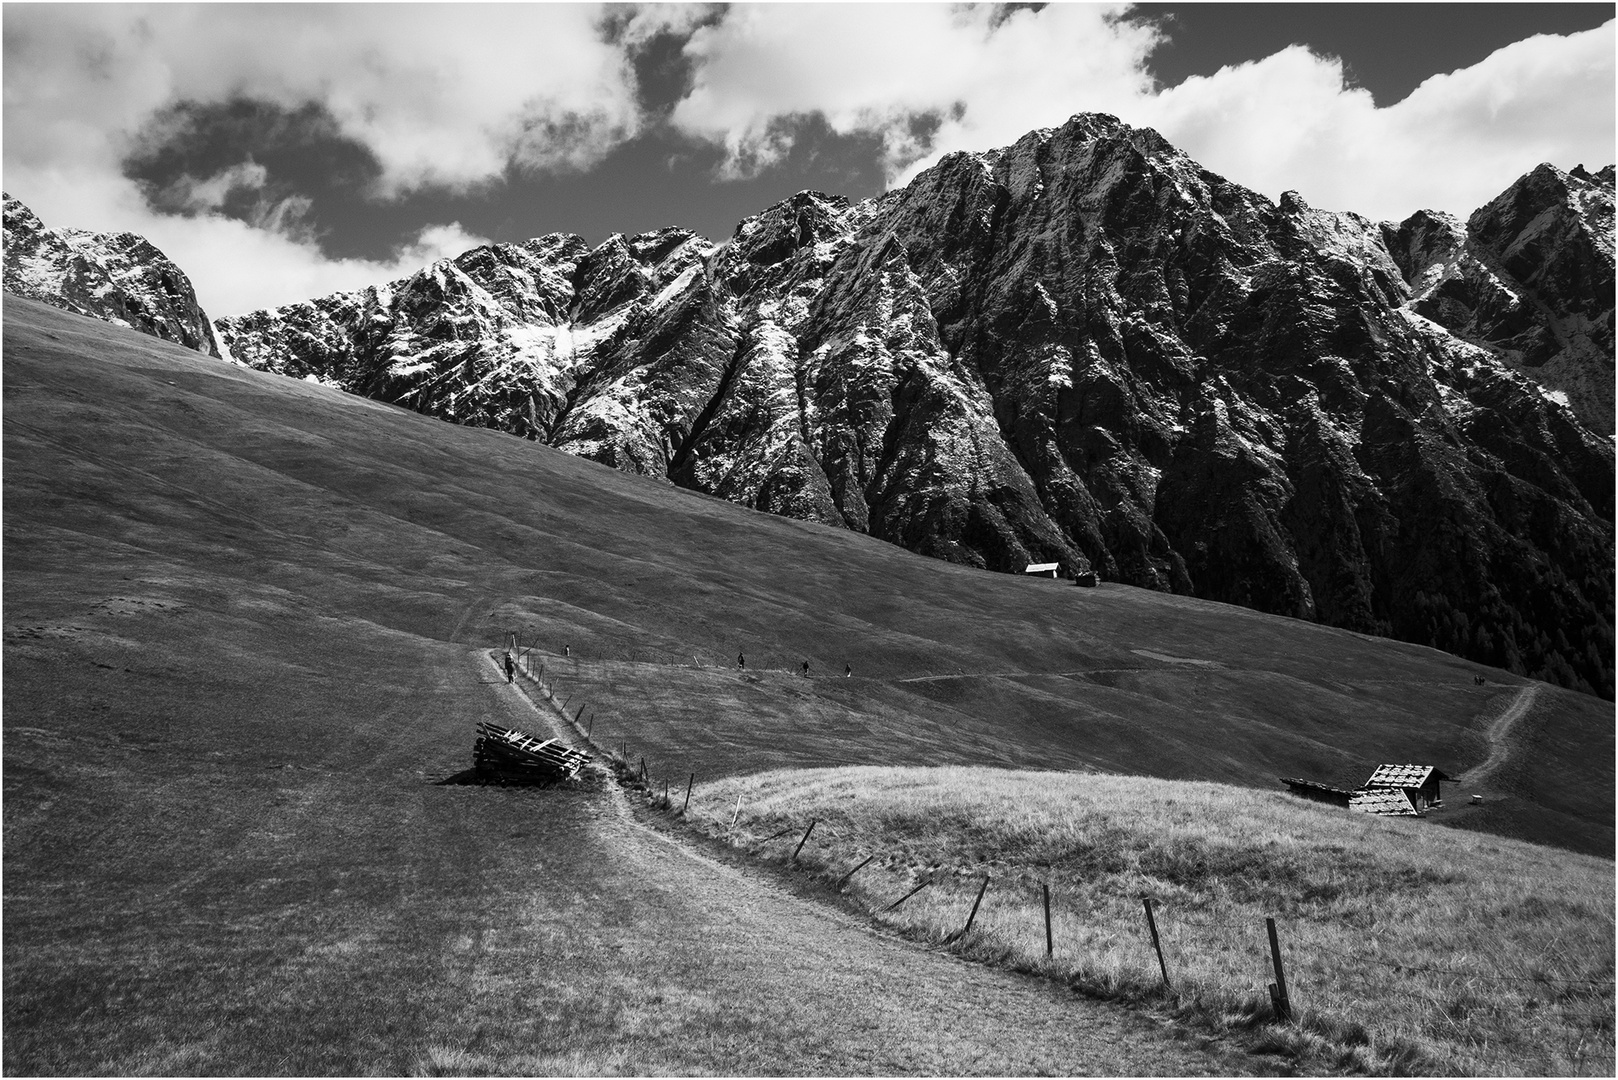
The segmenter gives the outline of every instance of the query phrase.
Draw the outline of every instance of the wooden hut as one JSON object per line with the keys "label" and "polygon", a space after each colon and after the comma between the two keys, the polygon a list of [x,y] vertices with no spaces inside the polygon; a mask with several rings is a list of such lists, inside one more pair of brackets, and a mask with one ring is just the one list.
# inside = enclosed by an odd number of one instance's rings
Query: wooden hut
{"label": "wooden hut", "polygon": [[1054,579],[1059,576],[1060,562],[1052,562],[1048,563],[1028,563],[1025,570],[1025,575],[1047,577]]}
{"label": "wooden hut", "polygon": [[1405,793],[1415,810],[1419,812],[1441,803],[1440,782],[1454,782],[1454,778],[1448,776],[1433,766],[1384,764],[1379,766],[1365,784],[1365,789],[1378,790],[1396,789]]}

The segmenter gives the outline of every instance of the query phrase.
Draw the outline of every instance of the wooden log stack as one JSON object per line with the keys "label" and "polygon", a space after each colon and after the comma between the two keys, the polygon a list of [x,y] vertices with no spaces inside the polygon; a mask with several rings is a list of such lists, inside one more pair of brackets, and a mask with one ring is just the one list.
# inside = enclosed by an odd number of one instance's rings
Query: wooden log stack
{"label": "wooden log stack", "polygon": [[485,778],[505,783],[544,784],[576,779],[588,759],[587,755],[554,739],[543,740],[522,731],[480,722],[474,748],[474,769]]}

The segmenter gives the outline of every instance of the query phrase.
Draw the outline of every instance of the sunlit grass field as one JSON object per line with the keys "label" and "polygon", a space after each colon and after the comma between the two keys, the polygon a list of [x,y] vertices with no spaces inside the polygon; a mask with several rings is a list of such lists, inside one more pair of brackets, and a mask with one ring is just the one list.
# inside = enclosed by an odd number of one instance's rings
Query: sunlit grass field
{"label": "sunlit grass field", "polygon": [[[817,824],[794,862],[830,885],[870,857],[843,887],[846,896],[890,927],[982,960],[1046,974],[1096,995],[1151,1002],[1191,1021],[1220,1029],[1253,1028],[1260,1045],[1358,1071],[1457,1074],[1611,1074],[1613,1070],[1614,868],[1611,862],[1509,840],[1439,828],[1422,820],[1376,818],[1269,793],[1212,784],[1109,775],[968,768],[848,768],[773,771],[704,785],[685,818],[691,826],[766,860],[788,862],[812,820]],[[1265,918],[1275,918],[1295,1023],[1272,1026],[1268,986],[1274,979]],[[1170,985],[1151,946],[1141,897],[1151,897]],[[1053,955],[1048,958],[1041,885],[1051,890]],[[969,935],[958,939],[985,875],[990,879]],[[883,910],[924,881],[933,882],[895,909]]]}

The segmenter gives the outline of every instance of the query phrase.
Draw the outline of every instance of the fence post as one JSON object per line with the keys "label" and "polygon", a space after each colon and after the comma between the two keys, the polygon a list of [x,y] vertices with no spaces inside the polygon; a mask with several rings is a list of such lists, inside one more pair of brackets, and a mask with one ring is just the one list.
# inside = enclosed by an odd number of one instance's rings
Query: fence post
{"label": "fence post", "polygon": [[664,809],[667,809],[670,804],[669,795],[669,783],[667,778],[665,777],[662,801]]}
{"label": "fence post", "polygon": [[1167,972],[1153,913],[1151,898],[1142,896],[1152,944],[1158,958],[1164,986],[1168,988],[1172,988]]}
{"label": "fence post", "polygon": [[968,917],[959,937],[964,938],[970,931],[990,879],[986,873]]}
{"label": "fence post", "polygon": [[687,812],[694,784],[694,772],[692,772],[688,781],[688,786],[681,812],[682,817]]}
{"label": "fence post", "polygon": [[857,872],[872,861],[876,855],[871,855],[863,860],[847,873],[838,880],[836,887],[839,891],[848,883]]}
{"label": "fence post", "polygon": [[1275,1008],[1276,1019],[1281,1022],[1289,1022],[1293,1017],[1279,949],[1275,919],[1266,917],[1266,926],[1276,978],[1276,983],[1271,987],[1272,998]]}
{"label": "fence post", "polygon": [[639,777],[642,782],[648,781],[648,776],[644,756],[641,755],[639,767]]}
{"label": "fence post", "polygon": [[1042,882],[1042,888],[1044,907],[1045,926],[1047,945],[1047,958],[1053,957],[1053,942],[1050,900],[1050,894],[1048,883]]}
{"label": "fence post", "polygon": [[796,847],[789,861],[795,861],[802,848],[807,841],[815,826],[818,822],[818,819],[811,819],[810,823],[799,843]]}
{"label": "fence post", "polygon": [[587,726],[586,734],[587,740],[591,735],[593,731],[593,722],[595,714],[595,710],[592,710],[590,720]]}
{"label": "fence post", "polygon": [[928,879],[897,900],[883,911],[891,911],[922,890],[932,884],[932,880]]}
{"label": "fence post", "polygon": [[735,810],[729,827],[734,828],[739,817],[739,813],[742,800],[742,794],[738,791]]}

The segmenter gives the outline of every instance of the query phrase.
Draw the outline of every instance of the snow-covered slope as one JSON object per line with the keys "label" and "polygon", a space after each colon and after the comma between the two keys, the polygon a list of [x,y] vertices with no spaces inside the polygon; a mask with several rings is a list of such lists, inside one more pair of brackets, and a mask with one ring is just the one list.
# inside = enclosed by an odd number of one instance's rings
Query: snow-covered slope
{"label": "snow-covered slope", "polygon": [[47,229],[23,203],[4,195],[4,289],[8,292],[47,303],[79,314],[112,322],[215,356],[221,355],[211,322],[200,307],[188,277],[147,240],[133,233],[98,234],[76,229]]}
{"label": "snow-covered slope", "polygon": [[388,284],[219,322],[237,359],[296,376],[310,375],[458,422],[495,427],[764,510],[858,529],[930,555],[1006,571],[1049,559],[1115,579],[1416,641],[1612,695],[1613,451],[1611,442],[1612,176],[1538,170],[1463,225],[1435,214],[1392,225],[1312,209],[1290,193],[1278,204],[1209,172],[1151,132],[1089,114],[996,151],[952,154],[903,189],[860,203],[805,191],[745,221],[723,245],[671,228],[594,247],[568,235],[478,249]]}

